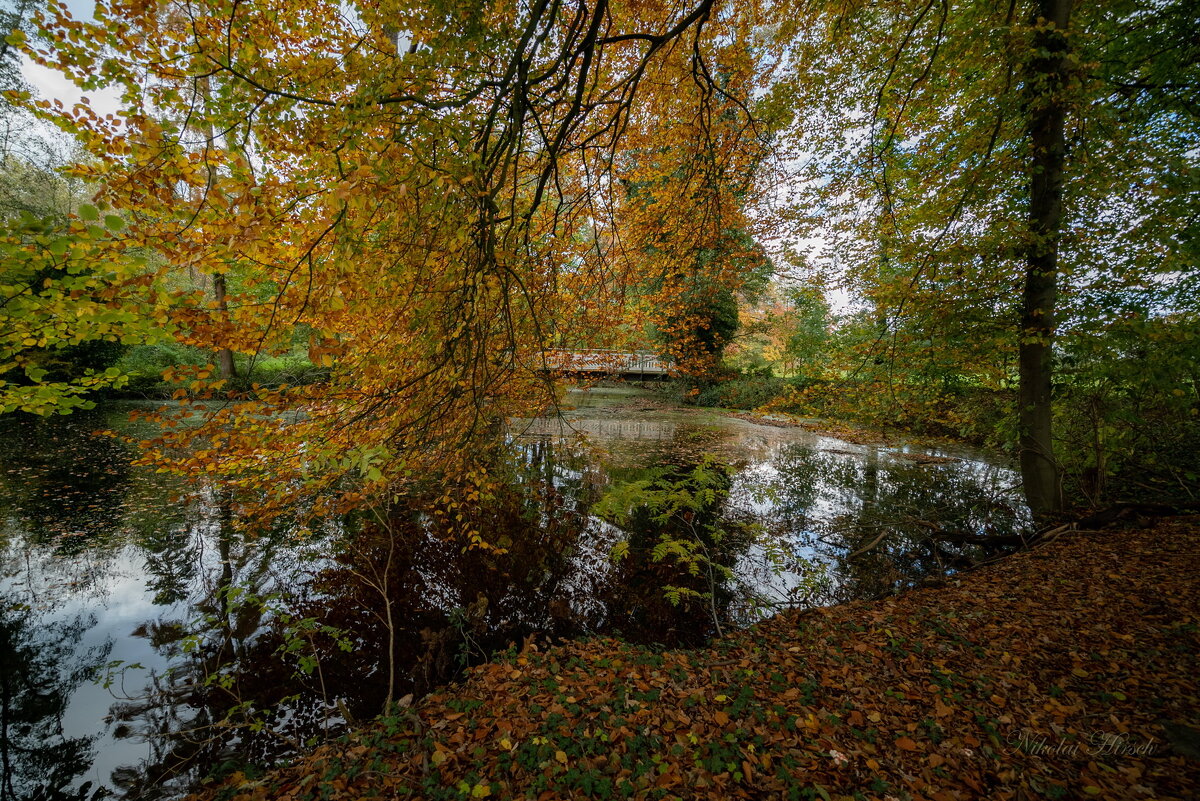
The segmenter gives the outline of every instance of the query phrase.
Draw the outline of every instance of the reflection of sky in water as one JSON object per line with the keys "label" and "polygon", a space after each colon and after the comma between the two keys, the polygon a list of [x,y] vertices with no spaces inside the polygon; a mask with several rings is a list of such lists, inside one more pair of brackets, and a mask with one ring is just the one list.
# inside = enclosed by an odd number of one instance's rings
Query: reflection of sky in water
{"label": "reflection of sky in water", "polygon": [[[126,721],[105,722],[123,690],[135,698],[182,656],[160,633],[196,624],[224,582],[263,593],[281,590],[304,609],[344,607],[336,584],[314,586],[310,578],[323,572],[338,577],[329,538],[341,529],[333,525],[301,546],[288,532],[249,541],[223,533],[221,506],[212,491],[186,502],[172,501],[173,480],[130,465],[131,449],[119,441],[89,436],[92,430],[112,425],[140,435],[146,431],[124,422],[124,408],[107,413],[41,422],[23,420],[0,430],[0,611],[13,620],[25,613],[21,636],[34,643],[57,623],[80,621],[81,632],[54,669],[65,677],[97,661],[144,665],[127,671],[111,691],[87,680],[61,683],[70,699],[61,718],[66,737],[93,737],[94,758],[74,780],[108,786],[113,771],[155,759],[154,742],[138,736],[114,736]],[[620,484],[647,476],[648,469],[671,463],[687,471],[710,452],[735,470],[723,511],[729,520],[758,520],[786,547],[794,569],[780,574],[769,567],[766,549],[756,544],[736,555],[739,580],[772,599],[782,599],[805,584],[804,559],[829,566],[834,585],[863,584],[863,577],[840,573],[840,559],[853,544],[847,531],[882,526],[881,507],[963,521],[985,529],[989,521],[953,507],[953,496],[1002,499],[995,514],[1016,501],[1003,491],[1018,483],[1014,471],[967,450],[943,449],[929,452],[957,459],[954,463],[919,465],[897,455],[898,449],[850,444],[797,428],[769,427],[699,409],[665,409],[651,397],[632,391],[569,392],[563,418],[514,421],[512,434],[524,481],[546,480],[557,492],[560,504],[535,511],[532,524],[547,527],[565,513],[579,518],[543,547],[562,549],[527,575],[536,588],[493,586],[492,607],[507,617],[497,623],[544,629],[560,617],[578,622],[576,630],[628,630],[610,606],[612,583],[637,574],[611,562],[611,550],[627,533],[587,512],[591,505]],[[474,597],[474,575],[456,560],[458,549],[429,540],[430,556],[412,559],[411,570],[425,610],[459,609]],[[179,728],[195,711],[179,700],[171,708],[141,709],[127,725],[136,733],[157,720]],[[239,646],[251,648],[258,634],[253,629],[240,633]],[[434,618],[414,617],[416,629]],[[558,601],[569,611],[547,611]]]}
{"label": "reflection of sky in water", "polygon": [[[704,452],[715,454],[735,469],[726,508],[729,516],[750,515],[770,530],[771,551],[757,544],[740,556],[734,570],[747,589],[776,604],[800,600],[794,593],[811,585],[814,565],[825,567],[832,588],[845,587],[849,578],[839,572],[838,562],[852,545],[845,538],[850,533],[872,533],[891,526],[902,533],[920,520],[947,520],[973,533],[1007,533],[1028,523],[1015,470],[993,456],[963,446],[855,445],[801,428],[763,425],[701,409],[657,409],[653,401],[628,390],[598,389],[568,392],[563,418],[520,421],[514,427],[518,441],[545,439],[563,442],[585,441],[609,473],[669,463],[694,464]],[[827,588],[825,601],[839,597],[837,592]],[[981,515],[977,508],[991,508]]]}
{"label": "reflection of sky in water", "polygon": [[[52,668],[59,677],[82,672],[71,690],[60,721],[66,737],[91,737],[93,759],[71,784],[109,785],[113,771],[151,758],[155,744],[121,730],[128,727],[110,715],[123,699],[141,696],[152,675],[162,676],[172,662],[170,652],[154,646],[147,629],[195,620],[197,600],[210,595],[222,572],[219,512],[210,494],[178,503],[170,497],[177,488],[171,479],[129,465],[132,449],[110,438],[91,436],[91,431],[110,426],[141,431],[125,422],[123,410],[47,420],[9,419],[0,435],[0,610],[14,622],[27,609],[19,644],[45,644],[58,625],[80,620],[84,627],[73,647],[74,654]],[[287,573],[301,555],[296,548],[285,558],[270,559],[268,542],[239,548],[230,561],[246,565],[250,551],[259,550],[271,565],[261,589],[268,591],[278,572]],[[111,690],[95,680],[104,675],[106,663],[118,663]]]}

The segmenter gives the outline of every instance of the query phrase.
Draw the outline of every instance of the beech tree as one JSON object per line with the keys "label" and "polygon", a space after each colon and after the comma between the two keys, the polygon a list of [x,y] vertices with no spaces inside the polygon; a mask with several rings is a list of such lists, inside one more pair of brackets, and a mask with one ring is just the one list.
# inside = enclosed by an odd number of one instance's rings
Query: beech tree
{"label": "beech tree", "polygon": [[[1101,2],[1074,10],[1070,2],[914,1],[878,6],[861,2],[810,3],[778,32],[792,43],[792,79],[775,84],[773,101],[796,111],[796,122],[787,133],[803,182],[795,213],[802,232],[824,236],[842,268],[841,285],[869,303],[879,324],[864,359],[886,365],[887,398],[918,371],[909,362],[920,360],[996,389],[1011,380],[1007,365],[1016,361],[1019,396],[1012,416],[1027,500],[1037,515],[1063,508],[1060,468],[1052,434],[1054,368],[1063,338],[1090,335],[1090,320],[1120,318],[1136,299],[1157,315],[1191,310],[1180,294],[1196,274],[1192,228],[1196,194],[1183,176],[1195,170],[1200,136],[1195,108],[1197,50],[1178,33],[1194,15],[1186,3]],[[1103,286],[1110,304],[1093,304]]]}
{"label": "beech tree", "polygon": [[20,72],[20,49],[33,25],[30,17],[36,3],[24,0],[0,4],[0,179],[0,412],[68,413],[93,405],[89,392],[121,385],[125,378],[110,366],[125,345],[150,342],[162,335],[162,319],[156,316],[142,257],[128,249],[115,232],[124,225],[119,215],[102,213],[88,201],[87,190],[76,177],[61,171],[69,160],[70,145],[39,129],[24,106],[31,94]]}
{"label": "beech tree", "polygon": [[1052,437],[1052,351],[1055,333],[1055,312],[1059,275],[1059,250],[1063,211],[1067,112],[1073,100],[1071,83],[1074,73],[1069,35],[1073,0],[1039,0],[1032,15],[1034,55],[1028,59],[1023,79],[1025,112],[1029,137],[1029,228],[1019,336],[1019,452],[1025,495],[1036,516],[1061,511],[1063,507],[1061,480]]}
{"label": "beech tree", "polygon": [[[187,403],[148,458],[193,477],[218,474],[247,490],[262,515],[283,514],[308,496],[322,509],[347,508],[434,476],[456,476],[445,510],[487,491],[490,451],[506,418],[553,405],[556,389],[544,353],[562,342],[632,350],[656,327],[681,355],[718,353],[716,330],[697,315],[694,288],[727,307],[762,258],[749,243],[817,233],[845,271],[841,284],[869,304],[875,329],[865,357],[888,367],[886,398],[907,379],[897,361],[914,358],[992,387],[1016,379],[1021,393],[1011,417],[1030,504],[1039,516],[1061,508],[1062,490],[1052,431],[1053,371],[1060,344],[1100,318],[1088,301],[1105,284],[1118,300],[1102,314],[1118,317],[1133,287],[1148,287],[1153,313],[1182,309],[1195,268],[1195,222],[1174,232],[1196,195],[1184,179],[1197,160],[1196,60],[1189,3],[1165,0],[1150,9],[1126,0],[1072,9],[1069,0],[910,0],[882,5],[853,0],[785,4],[743,0],[459,3],[373,0],[352,5],[308,0],[270,9],[231,0],[120,0],[99,6],[96,22],[75,20],[56,2],[38,19],[45,45],[23,44],[30,56],[71,76],[84,90],[120,86],[124,108],[117,118],[100,117],[87,107],[34,106],[43,117],[75,135],[91,156],[72,173],[98,186],[97,211],[114,217],[113,233],[79,223],[104,246],[68,250],[91,264],[113,263],[119,254],[152,253],[166,267],[203,273],[216,294],[188,291],[154,298],[153,326],[220,355],[222,364],[169,370],[183,400],[227,392],[235,353],[249,359],[287,349],[296,330],[310,332],[308,356],[331,371],[327,381],[302,387],[257,388],[207,412],[199,429]],[[138,283],[120,278],[123,293],[101,295],[105,309],[121,314]]]}
{"label": "beech tree", "polygon": [[[172,370],[185,409],[148,456],[164,468],[194,476],[221,475],[245,489],[261,515],[285,514],[301,496],[317,498],[320,510],[348,507],[434,475],[456,476],[457,487],[446,508],[487,490],[487,447],[507,417],[554,403],[544,352],[563,330],[594,347],[631,347],[649,323],[670,319],[678,288],[668,280],[650,297],[634,291],[648,276],[689,273],[701,252],[717,250],[730,229],[753,233],[763,224],[746,216],[765,129],[754,100],[765,84],[762,60],[776,57],[753,42],[754,6],[715,10],[713,0],[682,7],[666,2],[431,4],[414,2],[300,3],[281,10],[222,0],[165,3],[122,0],[98,7],[96,22],[76,20],[54,3],[40,21],[49,46],[27,48],[34,58],[63,70],[84,88],[121,86],[124,106],[118,120],[43,103],[40,114],[76,134],[93,158],[75,170],[100,188],[96,200],[127,217],[121,242],[159,255],[164,264],[213,277],[234,276],[222,298],[181,291],[170,299],[170,324],[184,344],[251,357],[288,348],[295,329],[311,331],[308,356],[331,370],[328,382],[300,387],[261,388],[206,414],[199,429],[186,401],[227,390],[228,365]],[[655,185],[654,203],[630,203],[621,186]],[[741,277],[728,268],[711,279],[735,291]]]}

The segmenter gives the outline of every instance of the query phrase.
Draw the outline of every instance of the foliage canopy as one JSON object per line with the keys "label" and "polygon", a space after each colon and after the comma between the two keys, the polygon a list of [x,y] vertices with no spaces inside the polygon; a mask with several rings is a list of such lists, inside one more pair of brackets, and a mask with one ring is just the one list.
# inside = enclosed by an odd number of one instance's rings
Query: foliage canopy
{"label": "foliage canopy", "polygon": [[[1092,337],[1173,319],[1192,326],[1196,299],[1197,54],[1190,3],[1117,0],[1074,9],[1068,0],[765,3],[754,0],[563,2],[294,2],[281,9],[226,0],[115,0],[82,22],[55,1],[37,18],[44,45],[12,40],[86,89],[119,86],[124,109],[116,117],[24,98],[39,115],[75,135],[88,154],[71,172],[96,186],[95,204],[115,220],[107,239],[62,245],[26,236],[18,247],[70,252],[92,264],[128,264],[99,287],[63,288],[73,302],[93,295],[116,315],[126,314],[136,285],[156,329],[216,354],[219,364],[169,370],[184,400],[226,397],[235,362],[283,354],[300,334],[328,379],[303,386],[255,387],[197,415],[187,404],[149,458],[190,476],[220,474],[251,490],[264,514],[282,513],[302,494],[339,509],[437,475],[467,477],[466,495],[487,491],[487,451],[506,419],[555,404],[545,353],[559,347],[641,348],[651,331],[685,369],[718,355],[738,324],[732,301],[770,266],[761,244],[816,233],[826,244],[810,261],[864,301],[869,331],[856,350],[893,399],[914,383],[1021,385],[1013,423],[1036,510],[1053,511],[1062,500],[1050,437],[1052,380],[1059,361]],[[200,288],[165,290],[180,270],[207,278]],[[828,340],[814,317],[793,350]],[[15,339],[7,360],[20,365],[31,339]]]}

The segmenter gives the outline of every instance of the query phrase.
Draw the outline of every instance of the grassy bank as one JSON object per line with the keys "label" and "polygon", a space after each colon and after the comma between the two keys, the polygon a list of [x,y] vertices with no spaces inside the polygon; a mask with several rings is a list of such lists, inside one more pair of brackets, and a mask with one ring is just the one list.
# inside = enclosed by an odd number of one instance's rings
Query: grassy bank
{"label": "grassy bank", "polygon": [[371,798],[586,798],[999,799],[1036,798],[1191,799],[1200,785],[1200,585],[1200,518],[1173,518],[1139,530],[1077,531],[973,573],[891,599],[782,615],[699,650],[659,652],[610,640],[583,641],[543,650],[530,646],[471,672],[468,679],[254,781],[239,775],[206,795],[228,799]]}
{"label": "grassy bank", "polygon": [[[106,392],[108,397],[169,399],[180,385],[163,380],[163,371],[174,367],[207,365],[215,360],[211,352],[175,344],[135,346],[128,349],[112,364],[130,379],[122,388]],[[239,354],[235,355],[236,378],[227,385],[234,391],[246,391],[253,385],[272,387],[283,384],[296,385],[311,383],[326,378],[330,370],[312,364],[301,349],[295,349],[293,353],[252,358]]]}

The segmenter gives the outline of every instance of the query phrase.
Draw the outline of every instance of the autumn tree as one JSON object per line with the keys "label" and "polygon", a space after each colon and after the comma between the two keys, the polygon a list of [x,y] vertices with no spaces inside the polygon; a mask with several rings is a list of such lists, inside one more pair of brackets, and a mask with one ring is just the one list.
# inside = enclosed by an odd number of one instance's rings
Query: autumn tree
{"label": "autumn tree", "polygon": [[1052,350],[1056,331],[1055,316],[1059,278],[1059,256],[1064,207],[1064,178],[1067,114],[1074,101],[1071,83],[1078,83],[1069,36],[1073,0],[1039,0],[1031,15],[1033,55],[1027,60],[1022,81],[1024,85],[1024,108],[1030,148],[1028,236],[1018,344],[1019,384],[1019,420],[1018,443],[1025,494],[1035,514],[1057,512],[1063,509],[1061,480],[1052,437]]}
{"label": "autumn tree", "polygon": [[659,281],[653,298],[667,312],[655,316],[655,332],[662,348],[683,374],[702,381],[715,375],[727,347],[733,340],[740,326],[737,287],[749,284],[770,269],[770,263],[761,248],[740,232],[728,231],[716,242],[714,247],[698,249],[692,265]]}
{"label": "autumn tree", "polygon": [[[790,136],[808,184],[796,217],[825,240],[846,270],[846,285],[875,308],[879,321],[863,360],[886,365],[891,387],[906,380],[909,358],[925,361],[931,354],[960,375],[996,388],[1015,378],[1021,389],[1012,416],[1028,502],[1039,516],[1062,509],[1060,465],[1051,431],[1055,364],[1059,353],[1099,315],[1120,315],[1119,307],[1149,291],[1158,315],[1179,307],[1169,286],[1196,269],[1190,245],[1174,226],[1189,217],[1195,189],[1169,190],[1195,163],[1198,134],[1195,110],[1195,47],[1179,35],[1188,4],[1167,2],[1151,14],[1136,3],[1097,4],[1073,10],[1069,2],[920,2],[878,6],[862,3],[812,4],[778,30],[793,46],[794,79],[775,85],[773,101],[798,111]],[[1119,305],[1100,310],[1088,304],[1102,284]],[[993,367],[1015,361],[1019,366],[1013,378]],[[1180,68],[1168,77],[1167,62]]]}
{"label": "autumn tree", "polygon": [[[431,476],[452,475],[468,497],[487,486],[486,447],[507,417],[553,401],[544,355],[561,330],[595,344],[618,346],[672,301],[632,297],[648,271],[673,275],[733,229],[753,230],[745,212],[750,200],[712,177],[754,173],[749,146],[764,133],[752,100],[763,86],[762,58],[778,58],[751,38],[756,8],[715,10],[714,4],[505,2],[481,6],[400,2],[304,3],[287,12],[220,1],[158,3],[118,0],[84,23],[53,3],[40,24],[53,47],[29,48],[33,57],[63,70],[85,89],[120,86],[125,104],[118,121],[77,109],[41,113],[79,136],[94,160],[78,170],[101,187],[99,198],[129,218],[122,242],[159,255],[170,268],[240,277],[223,300],[180,291],[172,300],[171,323],[183,343],[252,356],[284,349],[297,329],[311,332],[308,355],[331,370],[328,382],[302,387],[260,388],[208,414],[199,430],[185,414],[150,455],[162,466],[193,476],[220,474],[240,485],[264,516],[292,511],[298,497],[317,498],[321,509],[342,508]],[[619,187],[678,173],[682,164],[691,177],[666,186],[654,213],[630,204]],[[228,390],[216,367],[173,370],[182,397]],[[675,222],[675,239],[647,263],[645,245],[665,213]],[[651,164],[628,157],[637,151],[662,154]],[[197,440],[214,446],[186,451]]]}
{"label": "autumn tree", "polygon": [[126,378],[111,365],[125,345],[153,341],[162,334],[161,321],[156,319],[143,258],[114,235],[124,225],[121,217],[91,205],[88,189],[80,177],[66,170],[73,149],[48,130],[40,130],[27,108],[32,93],[21,76],[19,58],[33,24],[31,14],[37,4],[23,1],[0,5],[0,93],[0,248],[0,412],[68,413],[95,403],[87,397],[92,392],[121,385]]}
{"label": "autumn tree", "polygon": [[780,357],[799,375],[809,377],[820,376],[825,366],[822,362],[827,359],[832,318],[830,306],[820,289],[812,286],[790,286],[781,289],[784,300],[784,307],[775,313],[778,318],[777,325],[781,340],[777,346]]}
{"label": "autumn tree", "polygon": [[91,156],[73,172],[100,187],[96,203],[129,224],[104,247],[156,255],[155,264],[208,276],[216,295],[183,291],[155,303],[180,341],[225,355],[226,365],[174,370],[181,397],[228,391],[234,353],[250,359],[289,348],[297,330],[309,334],[308,356],[331,371],[327,382],[304,387],[254,388],[194,427],[189,409],[152,455],[163,466],[192,475],[224,474],[260,499],[262,513],[283,513],[302,495],[341,508],[432,475],[457,475],[468,495],[488,483],[482,442],[495,441],[505,419],[554,402],[545,351],[564,342],[625,349],[656,327],[682,355],[713,357],[727,337],[720,326],[756,252],[740,243],[818,233],[874,316],[862,363],[883,366],[892,398],[912,359],[932,365],[914,384],[918,390],[951,380],[1022,387],[1012,418],[1030,503],[1039,514],[1058,510],[1062,499],[1051,425],[1054,360],[1078,333],[1104,325],[1087,301],[1101,285],[1150,288],[1154,315],[1185,307],[1157,290],[1194,270],[1194,235],[1171,231],[1195,193],[1181,182],[1196,161],[1195,46],[1190,44],[1188,3],[1167,1],[1149,16],[1132,1],[1070,9],[1065,0],[997,4],[986,0],[761,4],[756,2],[452,3],[297,3],[285,13],[224,0],[119,0],[85,23],[54,2],[40,20],[48,45],[25,45],[31,56],[70,75],[84,89],[119,86],[125,106],[117,119],[43,104],[41,116],[75,134]]}

